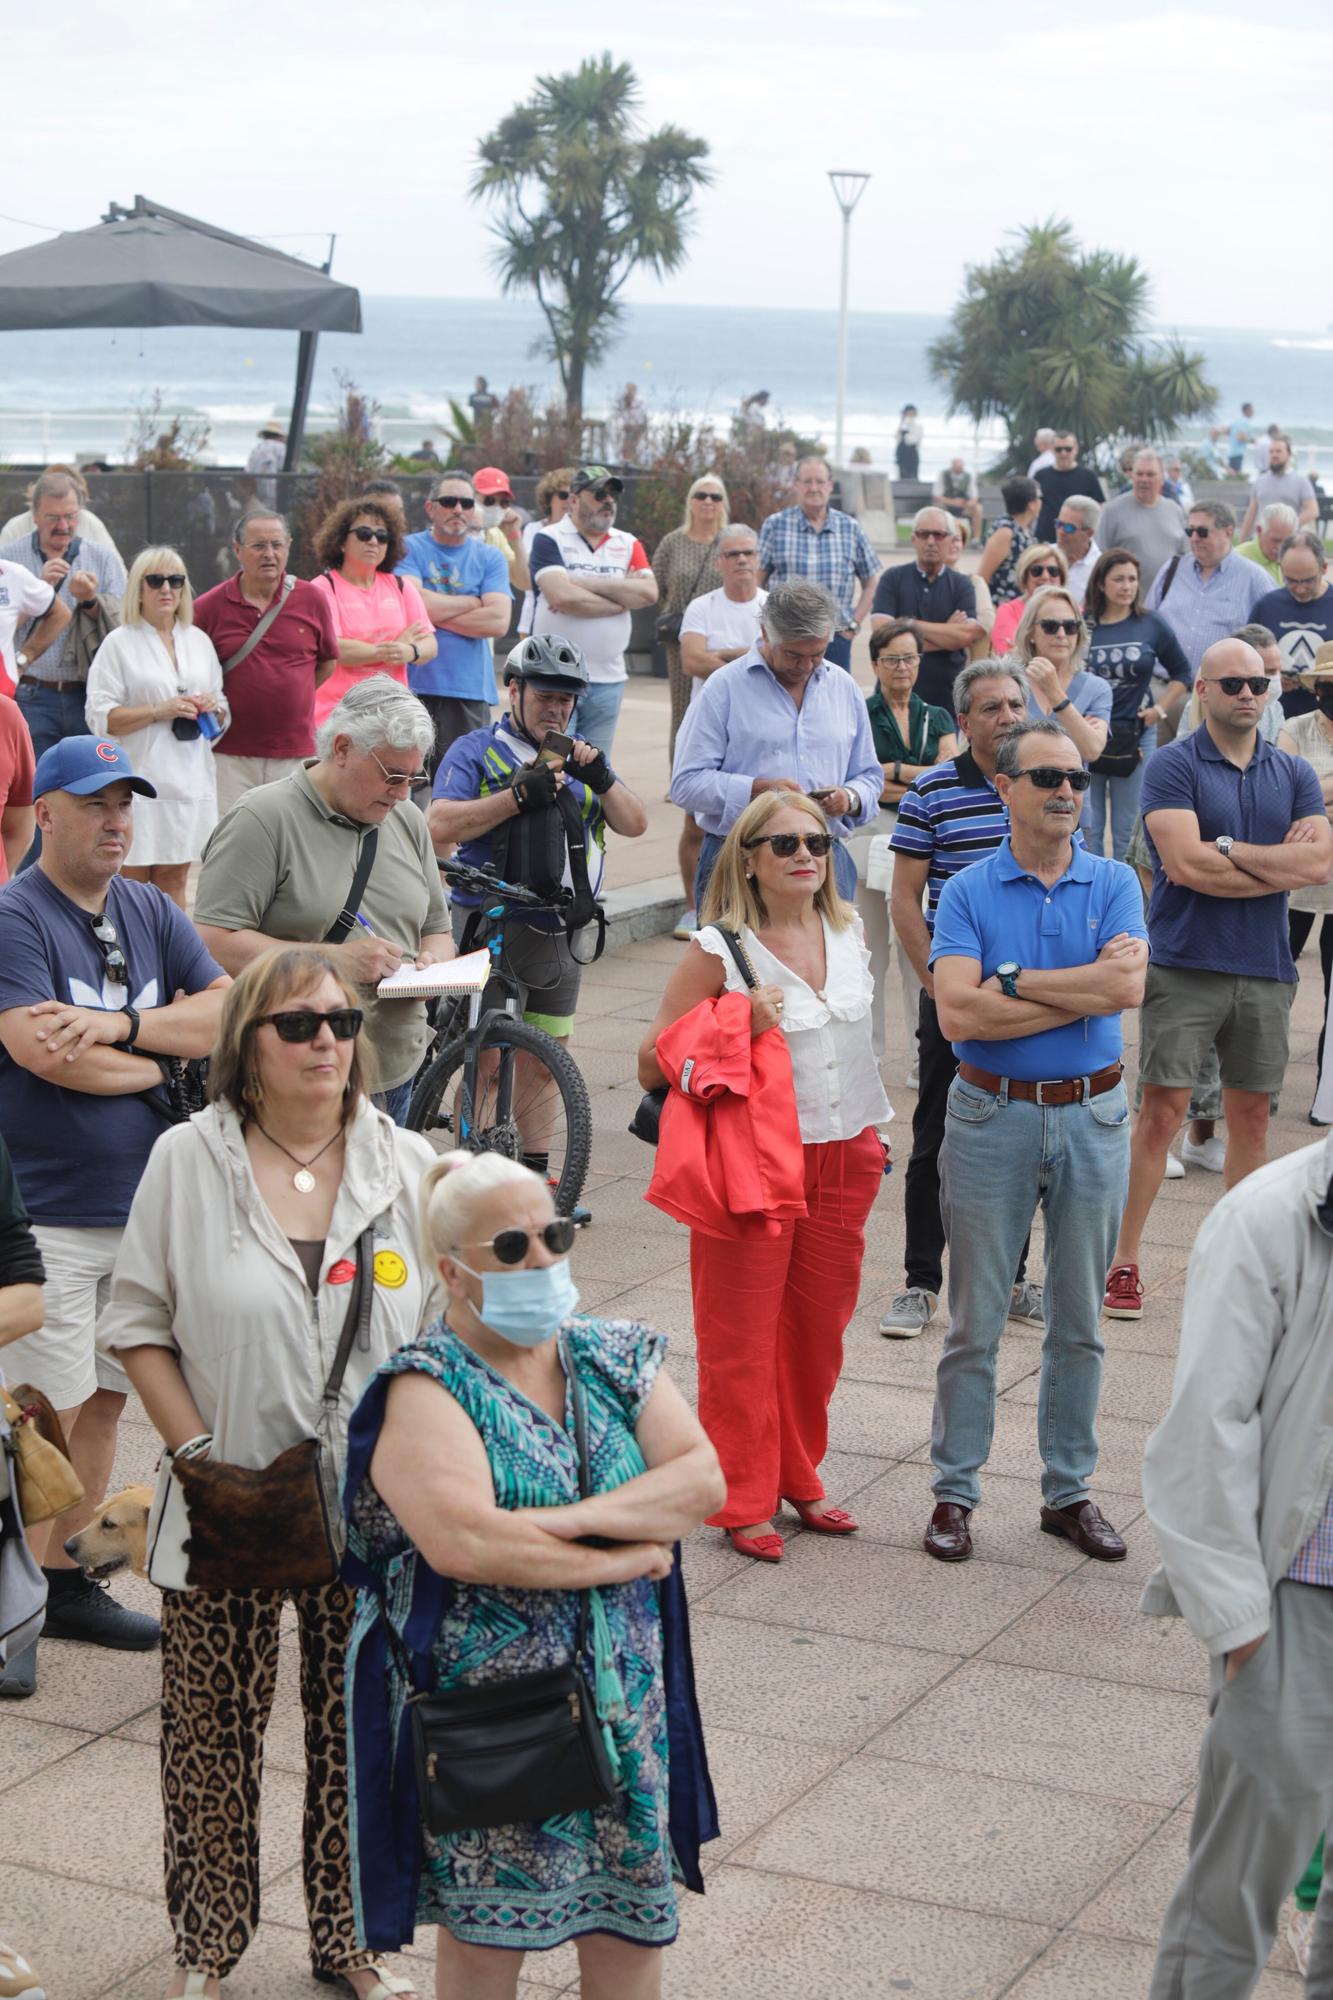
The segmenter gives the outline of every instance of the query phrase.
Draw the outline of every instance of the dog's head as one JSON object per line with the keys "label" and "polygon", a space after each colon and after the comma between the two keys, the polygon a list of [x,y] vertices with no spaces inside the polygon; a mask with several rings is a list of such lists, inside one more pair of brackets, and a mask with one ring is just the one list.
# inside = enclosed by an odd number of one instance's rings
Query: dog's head
{"label": "dog's head", "polygon": [[86,1527],[65,1541],[65,1552],[91,1579],[106,1578],[127,1565],[139,1575],[146,1574],[146,1528],[153,1495],[150,1487],[136,1484],[105,1500],[96,1518]]}

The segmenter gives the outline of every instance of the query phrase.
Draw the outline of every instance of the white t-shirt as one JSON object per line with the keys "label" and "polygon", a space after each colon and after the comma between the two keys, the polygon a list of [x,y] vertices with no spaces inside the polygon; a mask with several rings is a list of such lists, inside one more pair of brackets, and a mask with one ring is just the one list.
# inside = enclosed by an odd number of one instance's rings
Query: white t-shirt
{"label": "white t-shirt", "polygon": [[537,530],[530,559],[537,591],[532,626],[533,635],[560,635],[581,647],[592,685],[623,683],[627,673],[624,655],[630,639],[632,619],[629,609],[605,617],[588,617],[555,611],[540,589],[540,575],[545,568],[565,567],[576,580],[581,576],[619,578],[651,568],[646,554],[635,536],[613,526],[595,547],[586,541],[570,515],[559,522]]}
{"label": "white t-shirt", "polygon": [[[769,594],[761,588],[750,600],[737,601],[728,597],[724,588],[719,587],[690,601],[682,617],[681,636],[692,633],[701,635],[709,652],[739,648],[748,653],[762,636],[760,614]],[[703,680],[692,676],[689,697],[691,703],[703,684]]]}
{"label": "white t-shirt", "polygon": [[15,633],[20,626],[50,610],[55,594],[53,587],[20,564],[10,561],[0,561],[0,661],[10,682],[16,685],[20,671],[16,659]]}

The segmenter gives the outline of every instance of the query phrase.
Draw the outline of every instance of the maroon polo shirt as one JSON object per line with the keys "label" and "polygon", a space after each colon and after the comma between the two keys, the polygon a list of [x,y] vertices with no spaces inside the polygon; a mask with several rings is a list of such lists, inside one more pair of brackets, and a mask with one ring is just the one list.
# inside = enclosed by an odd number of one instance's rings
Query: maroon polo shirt
{"label": "maroon polo shirt", "polygon": [[[309,757],[313,752],[316,667],[337,657],[338,642],[327,597],[308,582],[298,581],[259,645],[225,677],[225,691],[232,715],[231,726],[215,746],[215,754],[281,759]],[[193,622],[207,634],[224,664],[247,640],[263,614],[243,597],[239,574],[194,599]]]}

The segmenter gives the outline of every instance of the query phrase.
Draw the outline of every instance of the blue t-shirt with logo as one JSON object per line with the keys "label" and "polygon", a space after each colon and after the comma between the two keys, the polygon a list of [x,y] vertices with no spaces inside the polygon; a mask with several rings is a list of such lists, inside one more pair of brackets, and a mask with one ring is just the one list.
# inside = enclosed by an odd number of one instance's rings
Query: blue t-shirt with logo
{"label": "blue t-shirt with logo", "polygon": [[[511,592],[504,554],[472,534],[456,547],[443,545],[428,529],[408,536],[397,574],[441,595],[482,595]],[[408,666],[409,685],[415,694],[497,703],[492,640],[487,638],[450,633],[447,627],[436,627],[437,653],[432,661]]]}
{"label": "blue t-shirt with logo", "polygon": [[1140,708],[1149,701],[1152,678],[1159,668],[1168,679],[1189,688],[1193,680],[1189,663],[1172,630],[1159,613],[1149,612],[1093,627],[1085,669],[1109,684],[1112,698],[1111,730],[1124,729],[1133,724]]}
{"label": "blue t-shirt with logo", "polygon": [[[185,914],[159,889],[116,876],[108,887],[106,909],[128,963],[129,987],[110,981],[87,912],[64,894],[37,865],[0,889],[0,1012],[54,998],[90,1008],[119,1009],[127,1000],[141,1012],[172,1003],[178,990],[195,994],[223,975]],[[54,1085],[21,1066],[0,1045],[0,1123],[32,1221],[64,1227],[123,1227],[151,1148],[168,1126],[165,1090],[123,1095],[94,1095]]]}

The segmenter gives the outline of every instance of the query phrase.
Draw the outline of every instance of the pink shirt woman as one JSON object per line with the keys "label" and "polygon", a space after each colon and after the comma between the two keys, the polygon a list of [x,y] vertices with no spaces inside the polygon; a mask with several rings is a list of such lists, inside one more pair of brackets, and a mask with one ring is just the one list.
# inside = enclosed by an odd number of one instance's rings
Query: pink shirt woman
{"label": "pink shirt woman", "polygon": [[316,553],[324,568],[313,584],[328,597],[339,642],[337,667],[315,692],[315,722],[318,727],[352,684],[372,674],[384,673],[408,687],[408,666],[433,659],[436,649],[435,633],[419,590],[411,581],[392,574],[404,548],[400,515],[374,497],[343,503],[326,518],[316,540]]}

